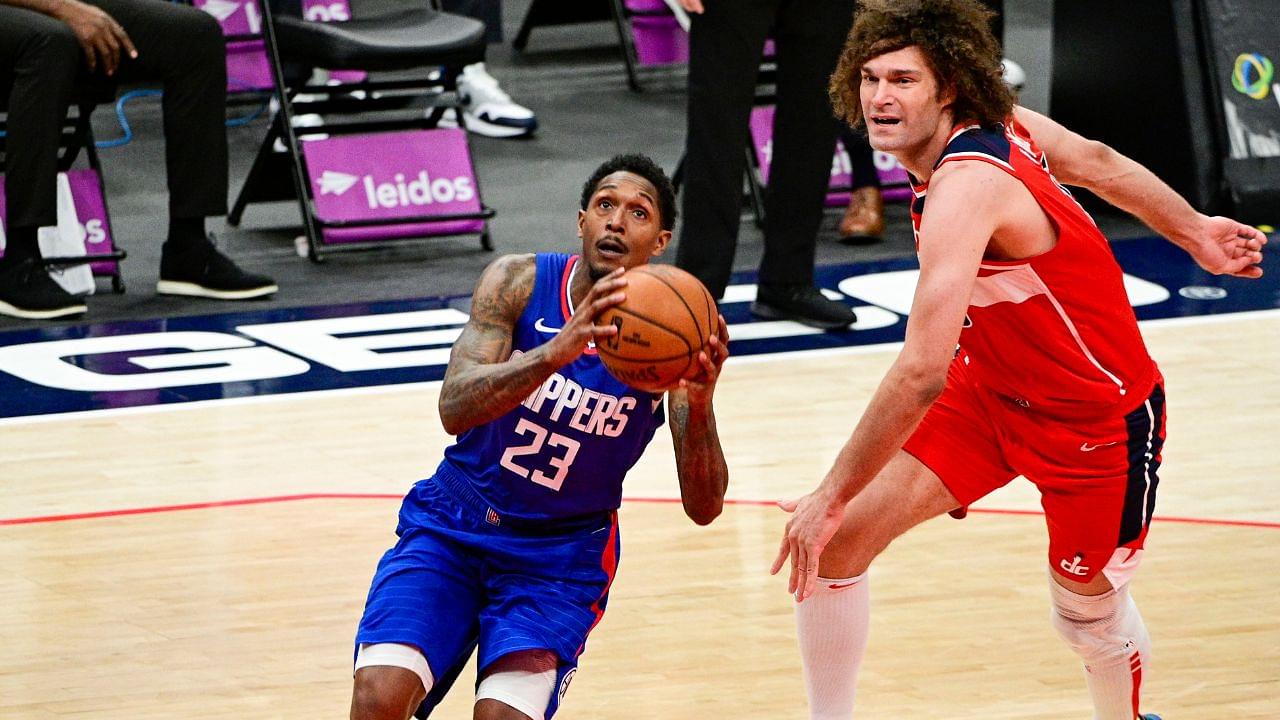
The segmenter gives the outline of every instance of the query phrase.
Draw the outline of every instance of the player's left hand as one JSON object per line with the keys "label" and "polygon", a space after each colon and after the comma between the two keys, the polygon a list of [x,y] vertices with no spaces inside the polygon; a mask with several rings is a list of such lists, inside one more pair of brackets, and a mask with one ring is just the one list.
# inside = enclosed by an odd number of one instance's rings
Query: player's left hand
{"label": "player's left hand", "polygon": [[718,328],[709,338],[707,343],[697,356],[695,365],[686,376],[679,381],[677,389],[687,392],[690,403],[709,402],[723,365],[729,354],[727,325],[723,315],[718,315]]}
{"label": "player's left hand", "polygon": [[776,575],[790,557],[791,570],[788,588],[798,603],[811,596],[816,589],[819,571],[820,556],[841,525],[844,513],[844,505],[832,501],[820,488],[814,492],[794,500],[778,502],[779,507],[793,515],[787,524],[778,554],[771,568],[771,574]]}
{"label": "player's left hand", "polygon": [[1193,236],[1193,244],[1187,250],[1202,268],[1213,274],[1250,278],[1262,277],[1263,271],[1258,265],[1263,261],[1262,247],[1267,243],[1267,237],[1258,229],[1223,216],[1202,216]]}

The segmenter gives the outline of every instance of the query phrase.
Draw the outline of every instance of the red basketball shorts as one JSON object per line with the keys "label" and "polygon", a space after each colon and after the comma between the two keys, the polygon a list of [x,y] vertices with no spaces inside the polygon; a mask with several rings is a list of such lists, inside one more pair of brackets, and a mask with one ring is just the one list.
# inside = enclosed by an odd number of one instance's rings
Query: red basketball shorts
{"label": "red basketball shorts", "polygon": [[1055,572],[1076,582],[1088,582],[1109,563],[1117,548],[1141,549],[1154,508],[1165,428],[1165,404],[1161,378],[1144,402],[1128,414],[1086,421],[1068,421],[1046,417],[975,384],[962,352],[949,369],[946,387],[903,448],[933,471],[962,505],[967,506],[1022,474],[1039,488],[1049,533],[1049,563]]}

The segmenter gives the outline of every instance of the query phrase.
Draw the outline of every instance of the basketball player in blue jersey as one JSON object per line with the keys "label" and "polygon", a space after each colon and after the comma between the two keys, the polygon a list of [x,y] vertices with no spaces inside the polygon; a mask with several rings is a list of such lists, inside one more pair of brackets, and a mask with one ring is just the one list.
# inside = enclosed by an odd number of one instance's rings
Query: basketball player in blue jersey
{"label": "basketball player in blue jersey", "polygon": [[[477,646],[479,669],[473,718],[480,720],[550,719],[565,694],[590,630],[601,620],[620,553],[617,517],[623,479],[665,419],[661,395],[632,389],[609,375],[593,346],[617,331],[592,319],[625,299],[624,269],[645,264],[668,246],[675,217],[674,191],[663,171],[646,156],[622,154],[601,165],[584,186],[578,220],[581,254],[510,255],[497,259],[484,272],[474,293],[470,318],[453,348],[438,405],[445,430],[457,436],[433,477],[417,482],[402,503],[397,530],[399,541],[380,561],[357,632],[352,720],[425,718],[447,691]],[[727,353],[725,320],[721,317],[693,372],[665,393],[685,513],[698,524],[708,524],[721,512],[728,476],[712,408],[713,389]]]}

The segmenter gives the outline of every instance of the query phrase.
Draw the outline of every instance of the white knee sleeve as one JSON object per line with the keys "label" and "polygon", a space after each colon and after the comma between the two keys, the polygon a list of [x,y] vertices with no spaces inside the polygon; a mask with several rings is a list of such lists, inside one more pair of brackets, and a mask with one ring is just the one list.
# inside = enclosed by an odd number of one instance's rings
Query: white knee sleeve
{"label": "white knee sleeve", "polygon": [[487,698],[501,702],[524,714],[533,720],[544,720],[555,686],[557,670],[554,666],[542,671],[532,671],[512,670],[495,672],[482,679],[476,691],[476,701]]}
{"label": "white knee sleeve", "polygon": [[375,644],[361,644],[358,649],[354,669],[358,670],[363,667],[376,666],[387,666],[400,667],[411,671],[418,675],[423,684],[424,690],[429,692],[433,685],[433,677],[425,656],[415,647],[393,643],[377,643]]}
{"label": "white knee sleeve", "polygon": [[1126,585],[1098,596],[1083,596],[1070,591],[1055,582],[1051,582],[1053,605],[1053,623],[1058,632],[1087,665],[1104,665],[1128,662],[1135,651],[1146,653],[1149,641],[1145,626]]}
{"label": "white knee sleeve", "polygon": [[1054,627],[1084,662],[1089,689],[1095,706],[1095,718],[1102,720],[1130,720],[1135,717],[1144,673],[1149,666],[1151,651],[1150,639],[1143,621],[1126,585],[1098,596],[1083,596],[1072,592],[1051,580]]}

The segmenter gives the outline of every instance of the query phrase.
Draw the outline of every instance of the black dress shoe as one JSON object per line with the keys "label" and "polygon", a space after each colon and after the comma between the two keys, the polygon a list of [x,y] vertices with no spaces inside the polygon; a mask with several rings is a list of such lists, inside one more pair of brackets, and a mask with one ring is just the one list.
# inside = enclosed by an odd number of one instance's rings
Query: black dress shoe
{"label": "black dress shoe", "polygon": [[56,318],[85,313],[87,308],[81,300],[70,294],[51,278],[42,262],[36,259],[29,259],[8,264],[0,268],[0,314],[18,318],[38,320]]}
{"label": "black dress shoe", "polygon": [[245,272],[215,248],[211,242],[205,242],[174,252],[167,242],[162,252],[160,278],[157,287],[158,294],[190,296],[229,300],[242,300],[262,297],[278,292],[278,287],[271,278]]}
{"label": "black dress shoe", "polygon": [[773,320],[791,320],[809,326],[824,329],[839,329],[847,327],[856,321],[856,315],[848,305],[826,298],[819,289],[811,285],[759,285],[756,299],[749,308],[755,317]]}

